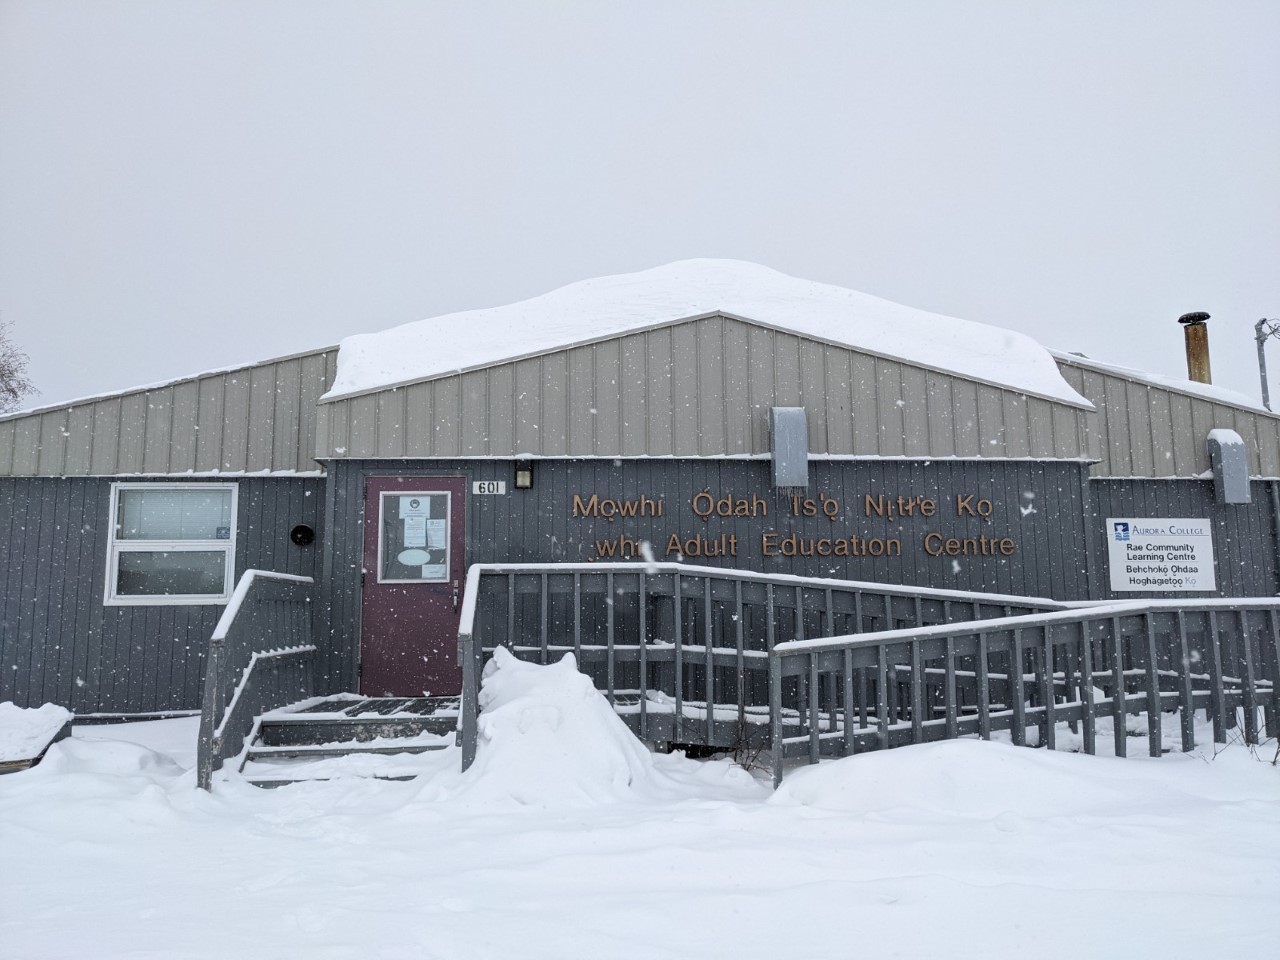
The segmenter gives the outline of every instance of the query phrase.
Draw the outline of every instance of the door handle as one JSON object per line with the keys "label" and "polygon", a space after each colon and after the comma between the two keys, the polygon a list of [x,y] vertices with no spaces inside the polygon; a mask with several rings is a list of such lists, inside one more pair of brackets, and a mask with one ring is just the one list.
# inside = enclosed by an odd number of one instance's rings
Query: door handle
{"label": "door handle", "polygon": [[457,609],[459,600],[459,588],[458,590],[459,581],[455,578],[452,582],[453,594],[452,592],[453,606],[455,610]]}

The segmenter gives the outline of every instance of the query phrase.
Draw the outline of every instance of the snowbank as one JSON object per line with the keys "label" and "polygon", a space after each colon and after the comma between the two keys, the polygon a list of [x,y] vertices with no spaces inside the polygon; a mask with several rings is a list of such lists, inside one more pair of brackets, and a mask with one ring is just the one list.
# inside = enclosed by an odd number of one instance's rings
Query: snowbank
{"label": "snowbank", "polygon": [[[72,775],[104,779],[119,783],[132,779],[140,779],[148,783],[166,784],[181,776],[185,770],[171,756],[137,743],[120,740],[71,738],[55,744],[35,771],[41,777]],[[194,788],[193,778],[186,777],[182,786],[183,790]]]}
{"label": "snowbank", "polygon": [[677,262],[642,272],[581,281],[529,300],[505,306],[444,315],[376,333],[345,338],[340,345],[335,380],[325,399],[419,380],[717,311],[736,315],[804,335],[1067,402],[1088,405],[1063,379],[1051,354],[1028,336],[986,325],[929,313],[840,287],[794,278],[756,264],[731,260],[700,259]]}
{"label": "snowbank", "polygon": [[651,775],[654,759],[609,706],[588,677],[579,672],[572,653],[552,665],[543,666],[519,660],[503,648],[498,648],[485,668],[481,693],[477,757],[455,795],[471,800],[513,800],[524,805],[577,806],[618,800]]}
{"label": "snowbank", "polygon": [[1085,816],[1159,810],[1183,798],[1179,794],[1214,797],[1222,794],[1240,800],[1275,800],[1280,783],[1257,777],[1258,769],[1248,769],[1248,778],[1227,784],[1223,779],[1222,763],[1216,772],[1184,755],[1171,754],[1149,763],[1142,758],[1113,758],[1027,748],[977,740],[955,740],[864,754],[790,772],[770,802],[782,806],[799,806],[857,816],[938,814],[993,820],[1011,815],[1033,819]]}
{"label": "snowbank", "polygon": [[72,712],[49,702],[37,708],[20,708],[10,701],[0,703],[0,762],[11,762],[31,759],[39,755],[72,717]]}
{"label": "snowbank", "polygon": [[[161,753],[172,743],[189,758],[199,718],[80,728],[32,770],[0,778],[0,863],[22,867],[0,871],[0,954],[32,960],[99,959],[223,960],[228,957],[466,957],[481,960],[629,960],[636,957],[840,960],[870,948],[906,957],[986,958],[1026,954],[1031,944],[1038,960],[1152,957],[1271,956],[1280,933],[1280,771],[1270,763],[1274,740],[1256,757],[1244,746],[1217,747],[1206,737],[1196,754],[1107,760],[975,741],[907,747],[791,771],[778,794],[727,765],[656,754],[646,762],[589,701],[569,662],[539,668],[502,657],[487,682],[489,718],[478,766],[460,776],[456,748],[436,753],[449,794],[439,801],[419,784],[342,779],[262,791],[230,778],[209,795]],[[462,785],[497,798],[521,764],[538,783],[535,803],[450,802]],[[553,803],[556,776],[574,780],[565,804]],[[594,753],[589,764],[560,750],[571,742]],[[582,793],[630,801],[576,804]]]}

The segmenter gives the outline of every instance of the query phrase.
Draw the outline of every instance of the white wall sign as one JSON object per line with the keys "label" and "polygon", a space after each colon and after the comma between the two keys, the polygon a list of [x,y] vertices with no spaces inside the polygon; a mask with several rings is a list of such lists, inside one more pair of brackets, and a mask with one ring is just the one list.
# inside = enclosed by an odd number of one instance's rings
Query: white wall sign
{"label": "white wall sign", "polygon": [[1216,585],[1211,525],[1207,518],[1107,518],[1105,529],[1109,553],[1110,583],[1112,591],[1215,591]]}
{"label": "white wall sign", "polygon": [[506,481],[490,480],[486,481],[473,481],[472,486],[472,493],[475,495],[506,495]]}

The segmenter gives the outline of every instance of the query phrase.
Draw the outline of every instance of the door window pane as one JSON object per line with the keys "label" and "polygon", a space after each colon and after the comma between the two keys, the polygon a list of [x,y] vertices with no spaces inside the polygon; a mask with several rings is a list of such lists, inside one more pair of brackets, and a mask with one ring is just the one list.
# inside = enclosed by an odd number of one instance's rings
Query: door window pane
{"label": "door window pane", "polygon": [[119,490],[117,540],[158,540],[162,541],[227,540],[231,535],[231,491],[225,489],[133,489]]}
{"label": "door window pane", "polygon": [[117,596],[220,595],[224,592],[226,553],[221,551],[129,551],[119,553],[115,592]]}
{"label": "door window pane", "polygon": [[449,580],[450,498],[448,492],[382,493],[380,500],[380,582],[440,582]]}

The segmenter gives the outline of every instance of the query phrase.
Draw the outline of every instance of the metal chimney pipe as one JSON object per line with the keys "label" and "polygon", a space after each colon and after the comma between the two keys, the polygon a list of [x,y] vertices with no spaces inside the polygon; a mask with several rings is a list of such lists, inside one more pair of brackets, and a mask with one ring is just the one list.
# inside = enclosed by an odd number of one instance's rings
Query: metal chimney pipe
{"label": "metal chimney pipe", "polygon": [[1178,322],[1184,326],[1185,344],[1189,380],[1208,384],[1212,383],[1207,328],[1206,322],[1211,316],[1206,312],[1194,312],[1182,315]]}

